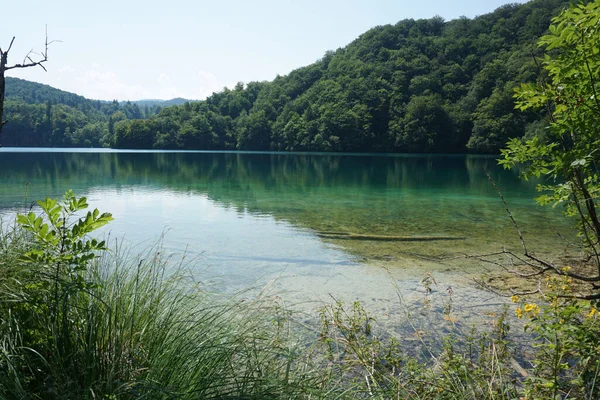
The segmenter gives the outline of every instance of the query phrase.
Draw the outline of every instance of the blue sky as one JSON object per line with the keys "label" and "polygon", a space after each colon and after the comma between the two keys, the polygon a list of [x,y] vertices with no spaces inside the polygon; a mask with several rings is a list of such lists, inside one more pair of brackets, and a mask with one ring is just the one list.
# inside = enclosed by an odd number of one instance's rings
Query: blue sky
{"label": "blue sky", "polygon": [[13,35],[16,39],[8,63],[20,62],[29,50],[42,51],[47,24],[49,38],[62,41],[51,45],[46,73],[39,68],[14,70],[8,75],[47,84],[94,99],[111,100],[134,100],[146,98],[169,99],[175,97],[202,99],[226,86],[231,87],[237,82],[272,80],[277,74],[284,75],[296,68],[312,63],[326,52],[346,45],[370,28],[378,25],[391,24],[407,18],[429,18],[437,14],[448,20],[462,16],[473,17],[490,12],[509,1],[503,0],[467,0],[459,1],[437,0],[420,1],[410,0],[260,0],[248,1],[234,0],[106,1],[72,0],[10,0],[1,5],[0,46],[5,51]]}

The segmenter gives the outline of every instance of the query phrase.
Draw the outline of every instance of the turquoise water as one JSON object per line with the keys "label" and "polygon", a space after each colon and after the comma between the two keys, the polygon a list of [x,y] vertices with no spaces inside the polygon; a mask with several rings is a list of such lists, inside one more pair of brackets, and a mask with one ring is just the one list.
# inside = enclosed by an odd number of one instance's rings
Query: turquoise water
{"label": "turquoise water", "polygon": [[[464,298],[486,301],[487,296],[469,286],[467,278],[483,271],[480,264],[472,261],[449,262],[444,259],[467,254],[479,254],[507,248],[520,249],[517,237],[496,190],[488,180],[487,173],[502,191],[525,235],[540,252],[554,251],[564,245],[551,227],[567,235],[573,234],[556,209],[539,207],[533,200],[535,193],[534,183],[519,181],[517,172],[500,169],[493,157],[454,155],[375,155],[206,152],[141,152],[58,149],[19,149],[1,148],[0,153],[0,211],[6,220],[15,213],[28,210],[33,200],[47,197],[59,197],[68,189],[87,197],[91,206],[113,213],[115,219],[105,233],[124,241],[135,251],[140,251],[162,239],[165,251],[192,260],[189,267],[224,290],[271,282],[275,290],[290,294],[296,301],[328,299],[330,295],[341,298],[388,302],[394,296],[390,281],[398,284],[416,298],[423,297],[419,289],[421,278],[432,273],[442,286],[463,287]],[[324,232],[337,232],[374,237],[443,236],[454,240],[423,242],[403,241],[351,240],[319,236]]]}

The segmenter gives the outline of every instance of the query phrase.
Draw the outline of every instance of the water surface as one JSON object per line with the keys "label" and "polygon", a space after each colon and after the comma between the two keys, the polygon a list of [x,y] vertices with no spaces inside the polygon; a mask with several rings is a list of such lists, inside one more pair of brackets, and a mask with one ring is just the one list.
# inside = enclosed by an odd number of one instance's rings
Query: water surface
{"label": "water surface", "polygon": [[[437,292],[444,293],[449,285],[466,301],[483,303],[494,297],[472,287],[468,279],[484,271],[481,264],[471,260],[439,261],[465,254],[479,254],[507,248],[519,249],[517,237],[495,188],[488,179],[488,174],[502,191],[511,210],[525,234],[540,252],[548,252],[565,246],[550,226],[567,235],[573,234],[555,209],[539,207],[533,200],[535,194],[534,183],[518,180],[518,172],[500,169],[494,157],[442,155],[381,155],[116,151],[1,148],[0,153],[0,212],[5,215],[27,210],[35,199],[60,196],[68,189],[87,197],[91,206],[113,213],[115,220],[109,227],[112,238],[124,238],[128,245],[141,251],[162,237],[166,251],[196,259],[192,267],[205,279],[216,282],[225,291],[274,280],[273,288],[289,295],[295,301],[328,301],[330,297],[368,301],[385,314],[396,300],[393,283],[404,289],[407,300],[423,298],[421,279],[431,273],[438,283]],[[321,237],[324,231],[376,236],[443,236],[453,240],[424,242],[406,241],[342,240]]]}

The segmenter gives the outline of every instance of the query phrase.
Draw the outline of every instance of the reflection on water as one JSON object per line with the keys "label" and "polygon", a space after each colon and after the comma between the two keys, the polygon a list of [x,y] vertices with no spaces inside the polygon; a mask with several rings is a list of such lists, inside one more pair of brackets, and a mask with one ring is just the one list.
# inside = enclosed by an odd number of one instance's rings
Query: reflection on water
{"label": "reflection on water", "polygon": [[[240,286],[279,276],[278,286],[289,292],[311,290],[365,298],[383,297],[381,280],[392,279],[379,266],[389,267],[394,279],[413,290],[425,273],[444,271],[468,273],[476,266],[465,264],[432,263],[431,258],[458,254],[494,251],[506,246],[518,246],[518,242],[495,189],[488,181],[488,173],[502,190],[525,235],[534,238],[540,252],[557,247],[556,236],[548,226],[554,226],[567,235],[572,233],[557,216],[559,211],[537,206],[532,199],[535,195],[534,184],[518,180],[517,172],[501,170],[490,156],[284,154],[276,153],[134,152],[75,152],[0,149],[0,208],[4,213],[27,208],[32,199],[61,196],[68,188],[88,198],[93,207],[114,213],[115,220],[110,226],[113,236],[124,236],[132,245],[153,243],[165,232],[164,244],[169,251],[199,256],[198,268],[210,271],[210,276],[221,279],[231,286]],[[318,239],[316,233],[324,231],[390,236],[438,235],[465,238],[457,241],[428,242]],[[368,266],[356,260],[368,260]],[[462,278],[453,276],[453,283]]]}
{"label": "reflection on water", "polygon": [[[558,212],[537,206],[532,199],[535,194],[532,183],[520,181],[515,172],[502,170],[491,157],[469,156],[439,156],[431,155],[371,156],[312,154],[202,153],[145,152],[129,153],[119,152],[83,153],[61,152],[14,152],[4,149],[0,154],[0,206],[4,208],[23,206],[25,194],[30,199],[60,195],[67,189],[105,200],[109,193],[116,199],[110,206],[119,208],[119,202],[144,203],[152,199],[136,195],[140,193],[171,193],[170,197],[186,195],[199,199],[198,208],[208,200],[221,208],[256,217],[265,216],[287,221],[295,226],[314,230],[386,235],[444,235],[467,236],[479,248],[486,242],[499,241],[504,244],[503,236],[513,236],[503,229],[510,227],[496,191],[489,182],[486,174],[490,175],[502,190],[513,212],[525,229],[533,235],[544,235],[549,224],[556,224]],[[173,216],[178,212],[200,212],[168,206]],[[143,234],[159,234],[163,226]],[[127,218],[137,221],[136,215]]]}

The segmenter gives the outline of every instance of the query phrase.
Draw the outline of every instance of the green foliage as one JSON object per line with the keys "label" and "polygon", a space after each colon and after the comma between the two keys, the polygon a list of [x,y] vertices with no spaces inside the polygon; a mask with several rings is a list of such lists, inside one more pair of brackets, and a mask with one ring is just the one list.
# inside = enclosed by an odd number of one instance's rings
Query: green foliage
{"label": "green foliage", "polygon": [[[119,148],[276,150],[280,151],[427,152],[455,153],[460,152],[497,153],[507,139],[523,136],[527,127],[540,118],[536,113],[516,110],[512,107],[511,88],[521,82],[534,82],[540,73],[531,56],[539,52],[533,44],[546,31],[552,17],[569,4],[570,0],[535,0],[522,4],[507,5],[489,14],[472,19],[463,18],[446,22],[441,17],[419,20],[407,19],[392,25],[374,27],[344,48],[328,52],[316,62],[270,82],[250,82],[213,94],[205,100],[160,109],[146,109],[136,103],[95,102],[40,87],[36,96],[19,81],[8,81],[7,119],[20,122],[6,125],[4,144],[23,146],[110,146]],[[61,124],[54,115],[60,105],[69,117]],[[45,104],[50,104],[50,118],[45,118]],[[113,117],[119,113],[125,116],[119,124]],[[74,117],[78,112],[84,113],[88,121]],[[11,85],[22,87],[11,94]],[[15,106],[24,101],[26,106]]]}
{"label": "green foliage", "polygon": [[[350,308],[339,302],[323,307],[320,311],[321,327],[319,341],[332,369],[329,373],[338,381],[338,385],[349,388],[349,398],[408,399],[490,399],[517,398],[519,387],[511,376],[510,362],[513,356],[510,350],[512,343],[508,340],[507,308],[496,319],[492,332],[474,330],[471,334],[457,331],[441,338],[441,346],[425,341],[424,336],[436,336],[436,332],[414,331],[419,340],[407,340],[402,335],[380,336],[374,319],[370,317],[360,303],[355,302]],[[418,348],[424,348],[426,355],[418,354]],[[449,317],[446,323],[452,323]]]}
{"label": "green foliage", "polygon": [[[499,162],[507,168],[521,166],[524,178],[543,177],[546,181],[537,188],[545,193],[537,199],[540,204],[564,205],[566,215],[577,217],[585,252],[584,258],[573,267],[559,269],[549,262],[541,262],[540,274],[547,271],[557,272],[558,277],[545,277],[547,294],[544,298],[549,304],[521,303],[516,310],[517,318],[528,317],[531,321],[525,327],[535,333],[537,351],[532,373],[525,383],[525,398],[538,399],[555,399],[572,398],[591,399],[599,397],[600,360],[598,342],[600,331],[597,312],[599,295],[600,265],[598,250],[600,243],[600,225],[597,213],[599,187],[597,163],[599,159],[600,137],[600,102],[597,97],[600,86],[600,1],[596,0],[587,4],[573,5],[554,19],[548,34],[540,39],[539,44],[547,52],[542,62],[549,79],[538,84],[524,84],[516,90],[517,108],[522,110],[541,109],[547,111],[547,133],[526,139],[512,139],[502,151],[503,159]],[[518,302],[518,297],[513,295],[513,301]]]}
{"label": "green foliage", "polygon": [[528,140],[512,139],[502,153],[503,159],[499,162],[507,168],[517,165],[522,166],[524,178],[544,176],[546,182],[539,186],[539,190],[546,193],[537,199],[542,204],[565,205],[567,215],[578,216],[581,234],[590,252],[595,255],[595,264],[600,265],[597,249],[600,238],[600,224],[597,213],[597,202],[600,186],[597,163],[600,159],[600,100],[597,96],[600,91],[600,24],[600,0],[584,5],[573,6],[554,19],[549,34],[542,37],[539,43],[547,53],[543,60],[543,66],[549,76],[548,80],[538,85],[524,84],[516,90],[517,108],[522,110],[537,109],[546,109],[549,127],[544,139],[535,136]]}
{"label": "green foliage", "polygon": [[[90,262],[106,249],[105,242],[87,238],[89,234],[113,219],[109,213],[100,214],[98,210],[90,211],[75,221],[71,219],[88,207],[85,197],[78,198],[69,190],[61,202],[49,198],[38,202],[42,212],[39,216],[32,212],[26,215],[17,215],[16,222],[21,229],[28,234],[29,246],[14,262],[22,264],[9,279],[16,279],[17,285],[14,291],[9,292],[15,303],[3,317],[4,324],[9,324],[10,329],[23,329],[23,334],[11,339],[20,341],[22,346],[33,346],[34,352],[21,358],[24,365],[34,361],[50,365],[60,371],[78,374],[73,370],[76,354],[72,353],[77,346],[78,337],[74,334],[73,325],[81,321],[82,312],[77,305],[81,298],[89,295],[89,291],[97,287],[99,282],[90,279],[89,268]],[[26,380],[34,386],[42,383],[42,369],[32,369],[32,375]],[[12,318],[12,313],[20,318]]]}
{"label": "green foliage", "polygon": [[8,146],[51,147],[109,147],[114,133],[112,126],[115,122],[126,119],[131,120],[146,118],[156,114],[166,106],[185,103],[184,99],[175,99],[168,101],[125,102],[125,103],[90,100],[74,94],[56,89],[46,85],[8,77],[6,81],[6,94],[5,113],[10,122],[6,124],[1,143]]}
{"label": "green foliage", "polygon": [[87,201],[68,191],[61,202],[49,199],[39,202],[41,214],[18,215],[15,230],[0,236],[0,288],[0,399],[78,399],[117,398],[121,399],[274,398],[326,397],[319,394],[326,381],[311,365],[309,352],[300,353],[298,346],[290,336],[289,314],[278,304],[245,293],[220,299],[185,273],[186,268],[162,257],[160,249],[152,249],[140,259],[128,258],[122,250],[107,252],[104,242],[86,238],[113,218],[108,214],[95,211],[85,212]]}
{"label": "green foliage", "polygon": [[[162,257],[158,248],[134,260],[125,256],[122,250],[107,252],[104,243],[86,237],[112,218],[95,210],[86,213],[87,201],[68,192],[61,202],[49,199],[39,202],[41,214],[18,215],[16,228],[0,235],[0,288],[0,398],[46,399],[115,398],[123,399],[272,398],[309,398],[498,399],[598,398],[600,362],[597,336],[600,332],[598,304],[560,297],[569,292],[574,281],[566,276],[548,280],[546,288],[550,294],[548,306],[518,301],[517,316],[528,319],[527,330],[534,345],[523,359],[510,335],[507,307],[496,317],[491,329],[466,332],[453,314],[454,303],[447,301],[441,314],[427,306],[418,317],[441,318],[432,325],[452,328],[444,335],[417,329],[381,332],[375,320],[358,301],[347,307],[340,302],[320,308],[317,336],[306,336],[293,322],[295,315],[278,302],[244,293],[223,300],[207,292],[205,287],[184,273],[187,268]],[[425,302],[431,305],[433,277],[424,278]],[[515,370],[516,356],[524,366]],[[58,301],[54,294],[59,287]]]}
{"label": "green foliage", "polygon": [[[426,20],[406,20],[372,29],[344,48],[329,52],[319,61],[271,82],[253,83],[214,94],[205,101],[169,109],[142,123],[151,128],[155,148],[270,150],[421,152],[473,152],[496,153],[509,137],[522,137],[527,126],[539,118],[536,114],[519,112],[513,108],[511,88],[519,82],[536,80],[538,70],[531,56],[533,42],[546,30],[551,18],[568,2],[557,0],[538,0],[524,4],[503,7],[490,14],[472,20],[464,19],[446,22],[439,17]],[[209,119],[210,129],[189,124],[191,118],[210,113],[223,117],[218,130]],[[217,139],[207,141],[171,139],[175,137],[192,138],[202,132],[211,132]],[[132,147],[116,138],[115,147]],[[137,147],[148,146],[145,142],[135,143]]]}
{"label": "green foliage", "polygon": [[562,300],[555,297],[549,306],[543,306],[541,313],[526,327],[537,334],[537,355],[532,376],[527,382],[527,395],[532,399],[563,398],[567,397],[571,398],[594,399],[600,397],[600,357],[597,337],[600,333],[600,325],[594,307],[587,302],[572,299]]}
{"label": "green foliage", "polygon": [[33,211],[26,215],[18,214],[16,221],[23,229],[32,233],[33,244],[35,248],[25,253],[22,257],[22,261],[45,265],[55,270],[55,277],[64,277],[80,285],[79,289],[85,289],[83,280],[89,261],[96,257],[98,252],[106,250],[105,242],[87,238],[87,235],[110,222],[113,217],[108,213],[101,213],[96,209],[87,212],[85,216],[72,223],[70,221],[73,216],[88,207],[86,197],[77,198],[71,190],[65,194],[62,203],[49,198],[38,202],[43,214],[38,217]]}
{"label": "green foliage", "polygon": [[[536,399],[578,398],[585,399],[594,399],[600,397],[600,348],[597,337],[600,333],[600,321],[597,309],[598,303],[573,298],[575,280],[567,276],[546,278],[545,287],[547,294],[544,298],[544,303],[527,302],[514,295],[513,300],[518,305],[515,311],[518,318],[527,319],[525,330],[533,332],[534,336],[535,358],[532,362],[532,373],[525,382],[524,389],[527,398]],[[572,267],[564,267],[566,273]]]}
{"label": "green foliage", "polygon": [[[320,309],[321,325],[319,341],[332,369],[329,373],[337,380],[337,384],[349,388],[350,398],[455,399],[596,399],[600,394],[600,349],[597,338],[600,331],[600,317],[595,304],[585,301],[562,297],[570,291],[571,278],[560,277],[548,281],[547,288],[550,294],[545,304],[526,302],[514,296],[513,301],[518,303],[516,311],[518,318],[527,320],[525,326],[526,336],[520,336],[518,344],[510,335],[508,306],[497,316],[490,332],[474,327],[468,332],[455,326],[456,330],[445,336],[439,335],[440,347],[425,338],[435,336],[436,332],[415,331],[421,341],[407,340],[401,335],[382,335],[375,322],[358,301],[348,308],[339,302]],[[419,347],[427,348],[427,355],[414,355]],[[426,289],[429,281],[424,279]]]}

